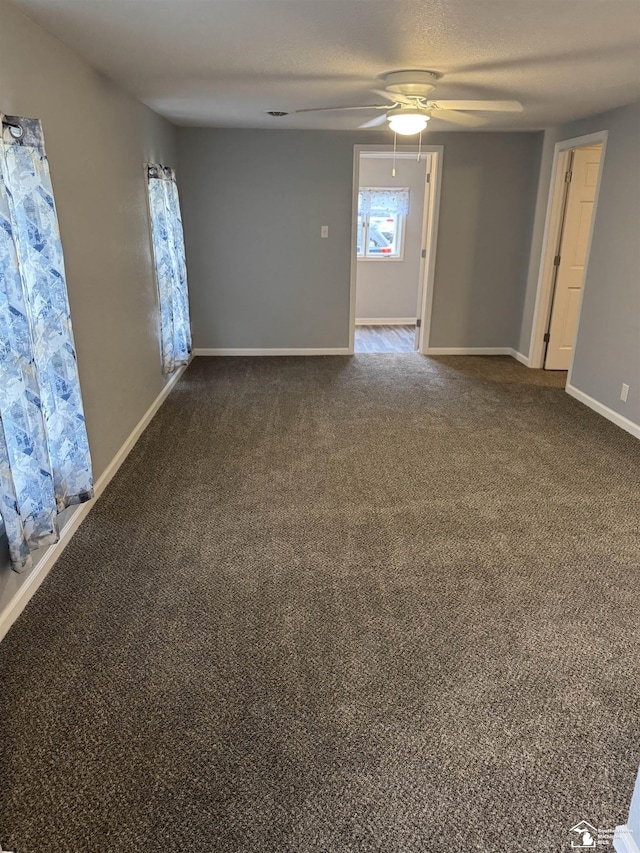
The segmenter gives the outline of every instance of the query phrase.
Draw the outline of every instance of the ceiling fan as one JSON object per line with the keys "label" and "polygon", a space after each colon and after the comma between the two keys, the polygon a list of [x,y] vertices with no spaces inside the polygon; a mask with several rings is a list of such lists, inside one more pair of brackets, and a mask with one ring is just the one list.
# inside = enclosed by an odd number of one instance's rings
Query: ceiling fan
{"label": "ceiling fan", "polygon": [[[467,127],[478,127],[485,123],[485,118],[471,114],[467,111],[482,111],[521,112],[523,108],[519,101],[495,100],[433,100],[428,97],[436,87],[439,75],[432,71],[418,70],[404,70],[385,74],[382,78],[384,89],[371,89],[372,92],[386,99],[388,103],[348,106],[323,107],[295,110],[295,113],[365,110],[382,110],[382,114],[360,125],[361,129],[382,126],[387,120],[391,130],[402,135],[412,135],[423,131],[431,117]],[[280,116],[288,113],[272,111],[271,115]]]}

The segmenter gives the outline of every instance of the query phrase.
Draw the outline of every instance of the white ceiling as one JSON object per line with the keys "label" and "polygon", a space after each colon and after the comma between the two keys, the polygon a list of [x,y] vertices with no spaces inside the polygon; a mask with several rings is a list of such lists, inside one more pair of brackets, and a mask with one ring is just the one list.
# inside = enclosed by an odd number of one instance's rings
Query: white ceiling
{"label": "white ceiling", "polygon": [[[516,129],[539,128],[606,110],[640,97],[640,0],[354,0],[13,0],[25,12],[148,105],[177,124],[241,127],[353,129],[377,113],[332,113],[272,118],[265,111],[354,103],[378,103],[380,98],[367,92],[383,72],[408,68],[432,69],[444,75],[432,97],[446,98],[519,99],[525,107],[522,115],[486,114],[487,128]],[[431,129],[460,129],[434,120]]]}

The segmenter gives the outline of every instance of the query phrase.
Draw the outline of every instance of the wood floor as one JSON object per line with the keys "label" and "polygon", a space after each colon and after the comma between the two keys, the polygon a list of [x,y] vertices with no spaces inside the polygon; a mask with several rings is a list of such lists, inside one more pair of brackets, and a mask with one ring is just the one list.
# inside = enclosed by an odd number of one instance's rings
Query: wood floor
{"label": "wood floor", "polygon": [[415,351],[414,341],[415,335],[415,325],[376,325],[374,326],[356,326],[355,335],[355,353],[406,353]]}

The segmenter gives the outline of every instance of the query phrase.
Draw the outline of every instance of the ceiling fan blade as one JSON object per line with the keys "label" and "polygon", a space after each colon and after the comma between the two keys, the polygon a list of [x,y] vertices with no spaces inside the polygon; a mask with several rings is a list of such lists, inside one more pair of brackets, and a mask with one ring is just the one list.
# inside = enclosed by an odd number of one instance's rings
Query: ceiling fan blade
{"label": "ceiling fan blade", "polygon": [[401,94],[379,89],[371,89],[370,91],[387,99],[393,104],[400,104],[410,106],[415,106],[415,99],[413,100]]}
{"label": "ceiling fan blade", "polygon": [[342,111],[365,110],[387,110],[390,108],[388,104],[382,105],[367,105],[345,106],[337,106],[318,108],[310,108],[300,109],[293,111],[296,113],[321,112],[330,111]]}
{"label": "ceiling fan blade", "polygon": [[429,102],[443,109],[460,110],[494,111],[513,112],[522,112],[523,108],[521,103],[517,101],[508,101],[492,100],[488,101],[474,100],[442,100],[438,99]]}
{"label": "ceiling fan blade", "polygon": [[470,127],[477,127],[486,124],[486,119],[463,112],[454,111],[454,110],[435,109],[430,113],[434,119],[438,119],[460,125]]}
{"label": "ceiling fan blade", "polygon": [[386,114],[382,114],[367,122],[358,126],[359,129],[364,129],[379,126],[384,124],[387,120]]}

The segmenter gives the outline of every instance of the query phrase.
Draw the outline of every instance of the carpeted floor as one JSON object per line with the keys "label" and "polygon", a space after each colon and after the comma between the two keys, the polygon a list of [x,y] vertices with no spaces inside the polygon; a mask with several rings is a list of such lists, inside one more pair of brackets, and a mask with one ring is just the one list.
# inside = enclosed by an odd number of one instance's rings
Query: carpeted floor
{"label": "carpeted floor", "polygon": [[569,850],[569,828],[581,818],[607,829],[625,820],[640,754],[639,555],[638,539],[640,444],[562,392],[562,376],[529,370],[507,358],[424,358],[416,354],[355,357],[196,359],[0,648],[0,843],[16,853],[155,851],[202,853],[471,853],[545,853]]}

